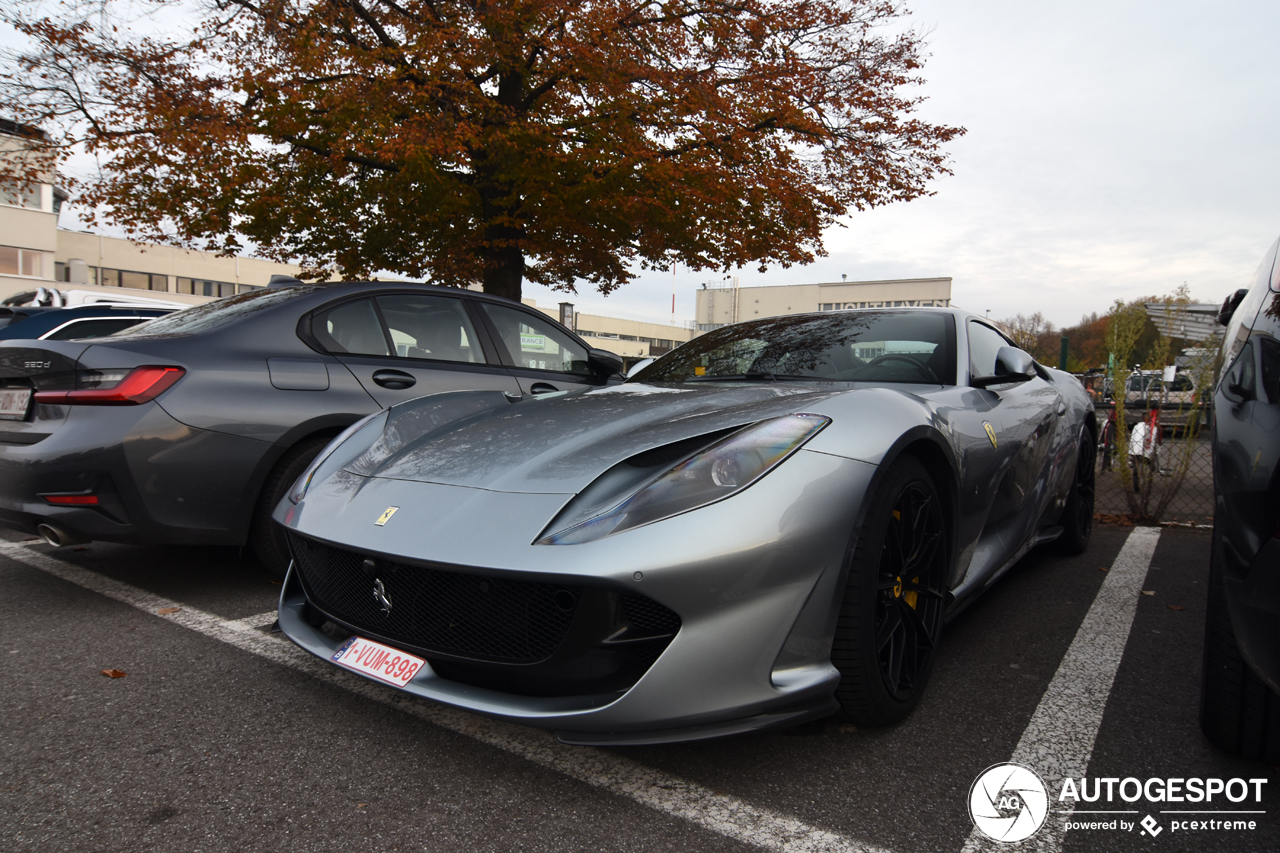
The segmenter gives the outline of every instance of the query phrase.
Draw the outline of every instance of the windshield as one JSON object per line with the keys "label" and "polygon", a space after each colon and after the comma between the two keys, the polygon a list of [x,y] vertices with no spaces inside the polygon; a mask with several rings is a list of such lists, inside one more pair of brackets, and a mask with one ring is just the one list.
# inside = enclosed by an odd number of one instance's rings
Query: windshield
{"label": "windshield", "polygon": [[221,299],[182,310],[118,332],[113,337],[146,337],[188,335],[205,332],[228,325],[246,316],[316,290],[317,286],[295,286],[281,288],[257,290]]}
{"label": "windshield", "polygon": [[721,380],[755,380],[800,379],[811,380],[955,384],[954,324],[950,314],[928,312],[854,311],[819,315],[803,315],[756,320],[718,329],[686,343],[637,374],[633,381],[656,382],[695,382]]}

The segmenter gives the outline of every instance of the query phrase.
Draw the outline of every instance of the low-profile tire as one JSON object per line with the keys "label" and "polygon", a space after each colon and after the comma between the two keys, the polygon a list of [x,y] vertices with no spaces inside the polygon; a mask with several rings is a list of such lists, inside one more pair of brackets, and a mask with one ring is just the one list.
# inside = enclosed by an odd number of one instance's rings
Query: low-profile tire
{"label": "low-profile tire", "polygon": [[284,530],[271,519],[272,513],[291,487],[330,440],[329,436],[304,439],[286,451],[270,472],[259,493],[252,516],[249,538],[249,543],[256,556],[272,577],[283,578],[288,568],[290,556]]}
{"label": "low-profile tire", "polygon": [[1200,725],[1208,740],[1219,749],[1234,755],[1271,764],[1280,764],[1280,696],[1269,688],[1253,671],[1240,653],[1225,596],[1222,546],[1215,528],[1211,553],[1200,709]]}
{"label": "low-profile tire", "polygon": [[1061,520],[1063,531],[1054,544],[1055,550],[1068,555],[1079,555],[1087,550],[1091,536],[1095,503],[1096,474],[1095,469],[1096,445],[1089,431],[1085,427],[1079,444],[1075,472]]}
{"label": "low-profile tire", "polygon": [[903,720],[917,705],[926,687],[941,632],[946,599],[946,577],[950,554],[944,509],[933,481],[921,462],[906,456],[894,464],[875,493],[854,544],[832,649],[832,661],[842,676],[835,695],[845,716],[860,726],[886,726]]}

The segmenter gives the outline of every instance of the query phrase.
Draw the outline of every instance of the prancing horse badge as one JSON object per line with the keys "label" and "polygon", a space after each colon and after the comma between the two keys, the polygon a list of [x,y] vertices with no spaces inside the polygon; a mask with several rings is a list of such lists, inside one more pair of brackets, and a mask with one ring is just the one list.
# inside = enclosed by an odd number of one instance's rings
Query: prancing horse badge
{"label": "prancing horse badge", "polygon": [[[984,421],[983,425],[994,449],[997,448],[997,437],[994,429],[990,423]],[[388,513],[394,511],[393,507]],[[381,525],[382,521],[379,522]]]}
{"label": "prancing horse badge", "polygon": [[396,506],[392,506],[387,508],[377,520],[374,526],[384,526],[397,511],[400,508]]}

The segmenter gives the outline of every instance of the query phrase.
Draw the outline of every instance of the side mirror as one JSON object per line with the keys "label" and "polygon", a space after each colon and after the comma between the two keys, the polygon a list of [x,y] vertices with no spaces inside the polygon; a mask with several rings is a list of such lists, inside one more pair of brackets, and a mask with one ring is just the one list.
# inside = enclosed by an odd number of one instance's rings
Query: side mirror
{"label": "side mirror", "polygon": [[624,363],[622,357],[610,351],[592,348],[588,352],[588,365],[592,372],[601,377],[606,379],[622,372]]}
{"label": "side mirror", "polygon": [[628,380],[646,368],[656,360],[651,357],[637,362],[626,372],[626,377]]}
{"label": "side mirror", "polygon": [[1037,375],[1034,360],[1031,355],[1020,349],[1005,346],[998,350],[995,363],[996,375],[976,377],[971,380],[971,386],[983,388],[995,385],[1025,382],[1031,380]]}
{"label": "side mirror", "polygon": [[1233,294],[1229,296],[1225,299],[1217,317],[1217,321],[1219,325],[1226,326],[1230,323],[1232,317],[1248,292],[1247,289],[1239,289]]}

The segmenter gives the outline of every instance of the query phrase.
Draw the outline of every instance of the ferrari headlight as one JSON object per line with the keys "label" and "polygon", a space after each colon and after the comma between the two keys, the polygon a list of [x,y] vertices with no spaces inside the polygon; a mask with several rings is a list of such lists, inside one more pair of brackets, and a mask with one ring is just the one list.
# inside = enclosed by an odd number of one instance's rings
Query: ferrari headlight
{"label": "ferrari headlight", "polygon": [[748,487],[778,465],[830,422],[828,417],[810,414],[794,414],[760,422],[734,433],[677,465],[607,510],[585,520],[543,536],[535,544],[569,545],[589,542],[628,529],[656,522],[726,498]]}
{"label": "ferrari headlight", "polygon": [[[301,501],[312,483],[323,470],[323,474],[318,479],[324,479],[364,452],[375,439],[383,433],[389,410],[380,410],[354,423],[341,433],[321,451],[295,483],[288,494],[289,500],[295,504]],[[351,440],[359,433],[367,429],[371,431],[367,440],[358,441]]]}

